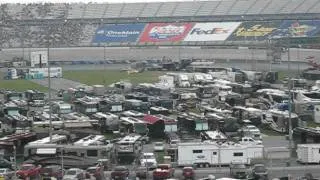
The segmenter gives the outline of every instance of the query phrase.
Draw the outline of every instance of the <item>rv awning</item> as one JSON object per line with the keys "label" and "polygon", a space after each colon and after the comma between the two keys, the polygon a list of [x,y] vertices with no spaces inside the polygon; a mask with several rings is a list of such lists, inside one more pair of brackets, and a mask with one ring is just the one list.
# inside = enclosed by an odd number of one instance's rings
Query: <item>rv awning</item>
{"label": "rv awning", "polygon": [[56,148],[39,148],[38,150],[37,148],[36,154],[56,154]]}
{"label": "rv awning", "polygon": [[143,120],[149,124],[154,124],[160,120],[161,120],[161,119],[155,116],[151,115],[145,115],[143,118]]}

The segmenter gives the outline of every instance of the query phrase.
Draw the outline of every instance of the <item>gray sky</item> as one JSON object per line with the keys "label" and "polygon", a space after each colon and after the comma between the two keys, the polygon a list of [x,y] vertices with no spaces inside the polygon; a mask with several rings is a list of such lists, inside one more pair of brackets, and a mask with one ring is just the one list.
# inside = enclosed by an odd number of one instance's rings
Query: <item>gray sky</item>
{"label": "gray sky", "polygon": [[29,3],[43,3],[47,2],[56,3],[77,3],[81,2],[86,3],[92,2],[101,3],[123,3],[123,2],[127,3],[144,2],[165,2],[188,1],[201,1],[199,0],[0,0],[0,3],[22,3],[20,4]]}

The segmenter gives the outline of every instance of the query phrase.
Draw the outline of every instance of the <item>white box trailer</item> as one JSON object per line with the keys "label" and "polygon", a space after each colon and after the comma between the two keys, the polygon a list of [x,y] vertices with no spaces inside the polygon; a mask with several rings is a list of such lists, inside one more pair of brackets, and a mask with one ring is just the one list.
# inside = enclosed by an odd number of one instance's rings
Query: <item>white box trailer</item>
{"label": "white box trailer", "polygon": [[[47,78],[49,73],[48,68],[29,68],[28,73],[33,79],[36,75],[42,74],[41,75],[45,78]],[[60,67],[50,67],[50,77],[53,78],[62,78],[62,68]]]}
{"label": "white box trailer", "polygon": [[222,144],[218,144],[214,142],[206,141],[202,142],[198,142],[178,143],[178,166],[188,166],[197,165],[201,167],[208,167],[214,165],[228,165],[232,162],[239,162],[247,164],[250,164],[252,159],[259,158],[263,158],[263,151],[264,145],[256,145],[252,144],[244,145],[228,143]]}
{"label": "white box trailer", "polygon": [[320,163],[320,144],[298,144],[297,147],[297,151],[296,149],[297,155],[297,161],[301,163]]}

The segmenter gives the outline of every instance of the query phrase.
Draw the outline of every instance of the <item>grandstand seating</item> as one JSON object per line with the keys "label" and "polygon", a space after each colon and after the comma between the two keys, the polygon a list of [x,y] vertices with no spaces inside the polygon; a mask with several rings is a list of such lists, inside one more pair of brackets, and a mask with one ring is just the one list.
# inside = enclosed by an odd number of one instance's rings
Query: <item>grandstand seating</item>
{"label": "grandstand seating", "polygon": [[291,1],[293,0],[276,0],[278,1],[273,0],[269,0],[269,2],[266,7],[265,7],[261,13],[264,14],[276,14],[280,13],[280,10],[283,9],[286,4],[291,4],[287,2]]}
{"label": "grandstand seating", "polygon": [[[108,23],[150,21],[160,22],[164,20],[176,22],[182,20],[184,21],[193,20],[207,21],[213,19],[220,21],[227,20],[232,17],[238,21],[247,20],[248,17],[254,17],[256,21],[262,19],[266,20],[275,18],[290,17],[296,19],[305,17],[319,19],[320,9],[320,0],[216,0],[212,1],[165,2],[128,3],[107,4],[88,3],[90,4],[79,3],[66,4],[62,3],[54,4],[50,3],[38,4],[0,4],[0,18],[3,23],[0,27],[0,45],[2,48],[19,47],[44,47],[48,45],[47,37],[49,34],[52,39],[51,46],[87,46],[91,45],[92,38],[98,26],[103,23]],[[22,23],[18,26],[16,22]],[[182,42],[187,44],[191,42]],[[200,44],[203,42],[196,42]]]}
{"label": "grandstand seating", "polygon": [[195,15],[198,16],[208,16],[212,14],[212,13],[216,8],[220,2],[221,1],[205,1],[207,2],[202,2],[200,7]]}
{"label": "grandstand seating", "polygon": [[220,1],[219,5],[216,8],[211,15],[227,15],[230,9],[236,1],[234,0],[226,0],[224,1]]}
{"label": "grandstand seating", "polygon": [[118,18],[122,12],[122,11],[124,4],[108,4],[107,8],[103,17],[104,18]]}
{"label": "grandstand seating", "polygon": [[155,16],[158,17],[168,17],[172,16],[174,10],[175,10],[178,3],[179,2],[171,2],[165,3],[163,2],[160,7]]}

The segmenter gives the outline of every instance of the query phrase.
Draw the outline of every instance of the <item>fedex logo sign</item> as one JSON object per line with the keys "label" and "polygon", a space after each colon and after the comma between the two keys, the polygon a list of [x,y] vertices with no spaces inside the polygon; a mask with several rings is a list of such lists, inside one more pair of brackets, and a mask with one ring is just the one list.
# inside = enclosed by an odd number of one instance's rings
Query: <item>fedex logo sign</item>
{"label": "fedex logo sign", "polygon": [[222,22],[220,23],[198,23],[193,27],[184,40],[185,41],[222,41],[226,40],[241,23],[239,22]]}

